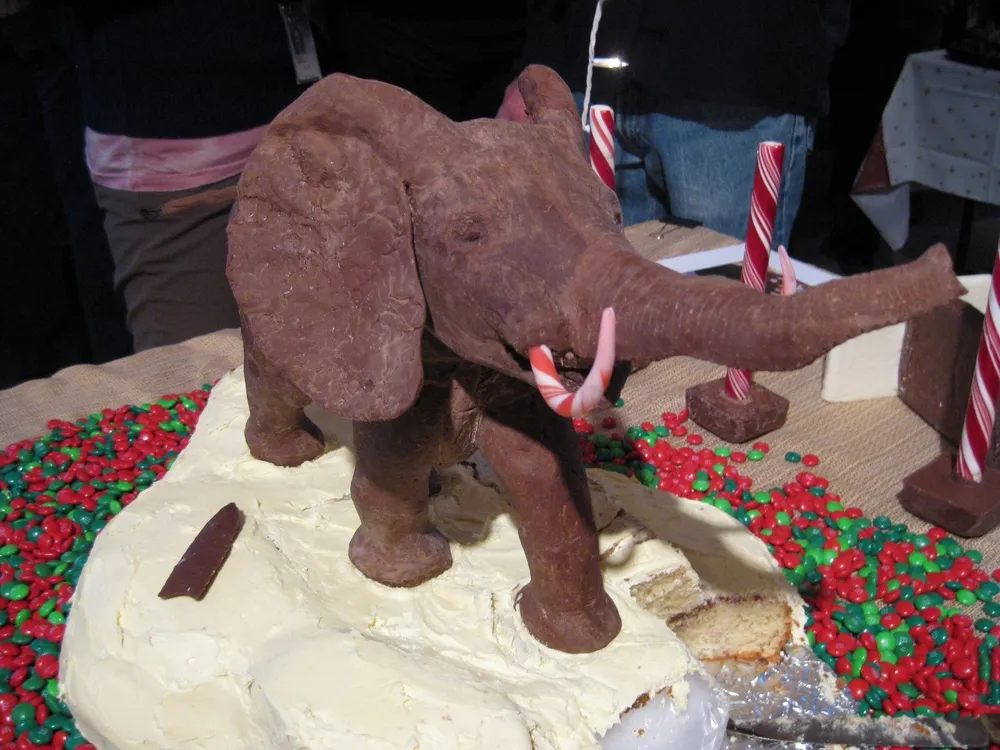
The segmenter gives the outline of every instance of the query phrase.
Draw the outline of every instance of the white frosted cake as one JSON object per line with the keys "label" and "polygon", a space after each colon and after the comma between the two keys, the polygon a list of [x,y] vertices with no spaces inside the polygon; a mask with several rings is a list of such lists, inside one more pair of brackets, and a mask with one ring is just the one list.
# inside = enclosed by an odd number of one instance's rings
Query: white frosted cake
{"label": "white frosted cake", "polygon": [[[622,631],[608,647],[592,654],[572,655],[545,648],[528,635],[515,608],[518,589],[528,580],[528,569],[502,489],[480,461],[443,471],[443,489],[432,501],[432,520],[452,542],[453,566],[441,576],[413,589],[390,589],[365,579],[349,562],[346,547],[359,522],[349,495],[353,464],[348,424],[316,415],[332,446],[321,458],[290,470],[252,459],[243,436],[248,407],[241,369],[218,383],[191,441],[167,475],[122,512],[99,536],[77,590],[60,660],[64,697],[85,736],[100,749],[217,750],[324,750],[573,749],[599,747],[602,736],[647,695],[669,696],[675,713],[692,710],[691,685],[709,680],[701,660],[775,659],[789,639],[802,639],[802,605],[761,543],[736,520],[710,506],[652,491],[625,477],[596,469],[589,473],[599,526],[606,587],[622,616]],[[247,519],[228,560],[203,601],[157,598],[166,577],[204,524],[230,501],[237,504]]]}

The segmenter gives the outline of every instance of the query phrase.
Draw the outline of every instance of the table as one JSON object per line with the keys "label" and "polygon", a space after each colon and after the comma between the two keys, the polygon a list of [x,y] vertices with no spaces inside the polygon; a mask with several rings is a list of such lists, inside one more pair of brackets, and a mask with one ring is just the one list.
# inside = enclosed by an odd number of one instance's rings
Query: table
{"label": "table", "polygon": [[[831,479],[832,490],[840,493],[846,504],[860,506],[868,516],[887,515],[896,520],[904,520],[914,529],[925,530],[928,525],[903,512],[895,498],[904,477],[940,452],[939,437],[895,398],[847,403],[828,403],[820,400],[823,360],[795,373],[760,373],[759,382],[790,400],[788,424],[768,437],[773,456],[748,470],[762,487],[777,486],[792,479],[799,469],[779,458],[787,451],[814,453],[824,460],[815,471]],[[168,393],[188,391],[214,380],[242,363],[242,346],[237,330],[227,330],[194,339],[185,343],[146,352],[102,366],[73,366],[47,379],[34,381],[0,392],[0,444],[4,445],[45,431],[45,422],[51,418],[73,418],[108,407],[147,402]],[[625,406],[613,414],[623,426],[658,420],[660,413],[682,409],[686,387],[723,375],[723,368],[688,358],[676,358],[650,366],[631,377],[623,394]],[[650,222],[627,229],[627,235],[638,252],[653,260],[731,245],[734,239],[700,228],[690,229]],[[1000,530],[970,544],[984,553],[984,565],[1000,568]]]}
{"label": "table", "polygon": [[917,184],[966,199],[962,227],[956,248],[956,267],[964,266],[975,202],[1000,205],[1000,72],[949,60],[944,50],[911,55],[907,60],[883,114],[882,123],[853,187],[852,197],[873,223],[893,250],[901,250],[909,234],[911,184]]}

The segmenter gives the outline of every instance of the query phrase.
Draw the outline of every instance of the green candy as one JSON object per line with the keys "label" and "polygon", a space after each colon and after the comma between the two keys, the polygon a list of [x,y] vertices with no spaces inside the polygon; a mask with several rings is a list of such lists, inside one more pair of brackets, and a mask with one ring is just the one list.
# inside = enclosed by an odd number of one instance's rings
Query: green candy
{"label": "green candy", "polygon": [[961,589],[956,592],[956,600],[961,604],[965,606],[971,606],[977,602],[977,598],[975,594],[967,589]]}
{"label": "green candy", "polygon": [[747,453],[748,460],[756,462],[764,459],[765,455],[762,451],[756,450],[752,450]]}
{"label": "green candy", "polygon": [[793,451],[789,451],[784,455],[785,460],[790,463],[797,463],[801,462],[802,458],[801,454]]}
{"label": "green candy", "polygon": [[861,670],[867,662],[868,656],[867,650],[863,647],[859,647],[852,652],[849,660],[852,668],[852,675],[857,678],[860,674]]}
{"label": "green candy", "polygon": [[993,602],[988,602],[984,604],[983,609],[986,614],[991,617],[995,617],[1000,616],[1000,604]]}
{"label": "green candy", "polygon": [[28,597],[30,590],[29,585],[21,582],[13,581],[0,585],[0,596],[13,601],[20,601]]}
{"label": "green candy", "polygon": [[995,623],[992,619],[983,618],[981,619],[977,619],[974,624],[974,628],[981,632],[988,632],[995,627]]}
{"label": "green candy", "polygon": [[27,703],[19,703],[11,710],[11,719],[14,724],[24,724],[35,721],[36,711],[34,705]]}
{"label": "green candy", "polygon": [[908,560],[911,565],[918,565],[922,566],[928,562],[928,558],[923,554],[919,552],[915,552],[908,555]]}
{"label": "green candy", "polygon": [[920,695],[920,690],[910,683],[903,683],[898,686],[898,690],[909,698],[914,699],[918,698]]}
{"label": "green candy", "polygon": [[875,637],[879,652],[894,651],[898,645],[896,639],[891,632],[885,631],[881,631]]}
{"label": "green candy", "polygon": [[25,690],[36,692],[42,689],[46,683],[45,679],[36,675],[33,675],[24,681],[22,685]]}
{"label": "green candy", "polygon": [[989,599],[1000,593],[1000,585],[992,581],[984,581],[978,588],[975,593],[978,598],[985,600]]}
{"label": "green candy", "polygon": [[710,486],[710,482],[706,479],[695,479],[691,484],[691,488],[696,491],[701,492],[707,491]]}
{"label": "green candy", "polygon": [[725,446],[718,446],[713,450],[714,455],[725,458],[731,456],[732,450]]}
{"label": "green candy", "polygon": [[729,513],[733,513],[733,507],[730,502],[723,498],[716,498],[713,504],[719,509],[725,512]]}

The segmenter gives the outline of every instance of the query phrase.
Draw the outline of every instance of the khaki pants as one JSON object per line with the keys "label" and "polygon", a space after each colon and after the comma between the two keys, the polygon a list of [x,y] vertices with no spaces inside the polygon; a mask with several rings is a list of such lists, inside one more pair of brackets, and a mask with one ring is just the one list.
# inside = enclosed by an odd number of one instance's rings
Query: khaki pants
{"label": "khaki pants", "polygon": [[130,192],[95,186],[98,204],[106,212],[105,227],[114,260],[116,289],[123,295],[127,309],[127,325],[133,336],[136,351],[172,344],[221,329],[240,326],[237,308],[225,275],[227,252],[226,229],[232,204],[197,207],[175,215],[157,216],[157,211],[168,201],[236,184],[238,176],[195,189],[173,192]]}

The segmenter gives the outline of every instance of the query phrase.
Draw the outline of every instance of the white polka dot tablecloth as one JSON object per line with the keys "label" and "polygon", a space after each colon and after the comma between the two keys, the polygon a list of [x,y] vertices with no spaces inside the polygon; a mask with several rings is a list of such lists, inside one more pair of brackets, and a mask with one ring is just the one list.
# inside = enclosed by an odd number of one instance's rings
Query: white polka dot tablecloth
{"label": "white polka dot tablecloth", "polygon": [[[884,169],[865,163],[852,197],[873,222],[891,247],[897,250],[905,244],[909,228],[909,185],[913,183],[979,202],[1000,205],[1000,72],[951,61],[943,50],[910,55],[883,114],[880,145],[877,139],[865,162],[884,158]],[[873,174],[881,174],[883,185],[869,178]]]}

